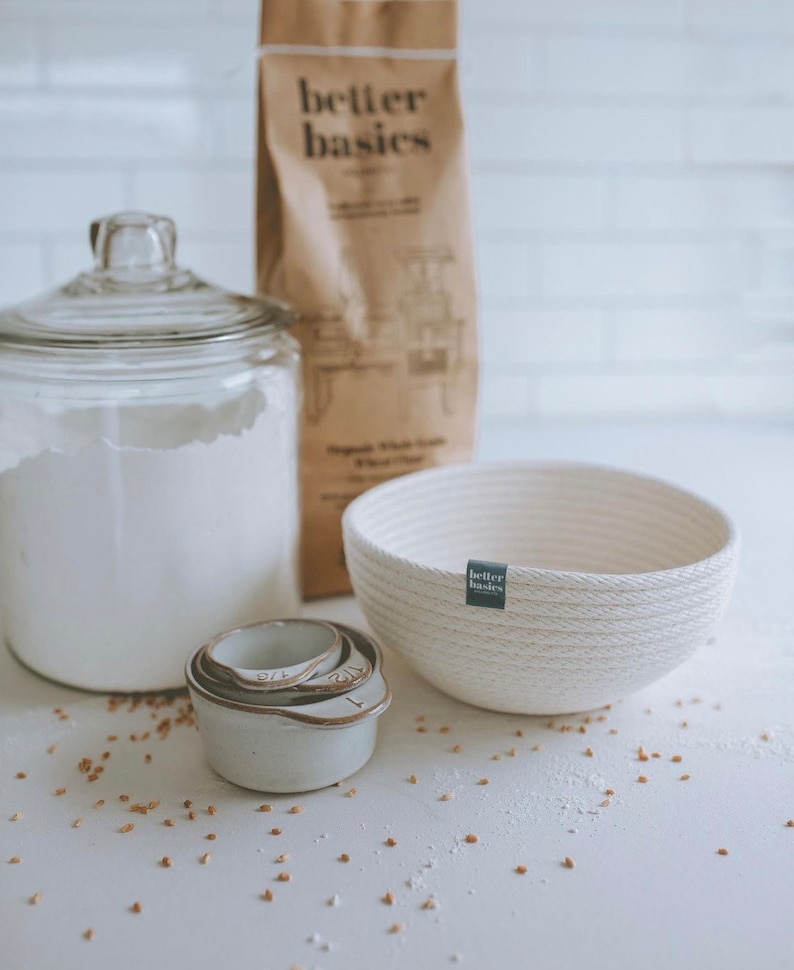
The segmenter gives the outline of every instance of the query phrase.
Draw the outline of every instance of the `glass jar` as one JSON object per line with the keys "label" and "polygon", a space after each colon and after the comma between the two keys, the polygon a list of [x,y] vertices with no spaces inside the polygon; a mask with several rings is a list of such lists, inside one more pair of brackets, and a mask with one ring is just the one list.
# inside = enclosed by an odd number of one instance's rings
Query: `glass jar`
{"label": "glass jar", "polygon": [[297,561],[299,514],[297,454],[300,401],[299,348],[284,329],[296,318],[291,308],[271,298],[238,296],[210,285],[174,264],[175,228],[170,219],[141,213],[123,213],[95,222],[90,229],[96,267],[53,293],[0,314],[0,616],[5,643],[24,664],[52,679],[82,688],[112,691],[151,691],[183,686],[185,657],[210,636],[240,624],[294,614],[300,605]]}

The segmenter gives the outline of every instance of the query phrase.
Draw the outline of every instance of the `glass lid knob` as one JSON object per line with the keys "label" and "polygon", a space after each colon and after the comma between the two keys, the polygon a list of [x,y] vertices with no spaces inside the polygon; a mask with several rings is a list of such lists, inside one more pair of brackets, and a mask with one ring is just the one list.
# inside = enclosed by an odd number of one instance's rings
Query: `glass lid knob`
{"label": "glass lid knob", "polygon": [[175,265],[176,232],[174,222],[166,217],[140,212],[123,212],[94,221],[90,228],[90,237],[97,270],[110,275],[123,275],[141,273],[148,275],[173,273]]}

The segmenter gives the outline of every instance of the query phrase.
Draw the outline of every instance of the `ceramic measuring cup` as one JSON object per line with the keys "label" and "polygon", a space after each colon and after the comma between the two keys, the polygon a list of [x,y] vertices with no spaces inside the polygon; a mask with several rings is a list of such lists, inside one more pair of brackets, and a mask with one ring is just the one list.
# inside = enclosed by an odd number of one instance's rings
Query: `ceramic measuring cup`
{"label": "ceramic measuring cup", "polygon": [[349,691],[361,685],[372,675],[372,665],[367,656],[358,649],[348,635],[341,633],[343,647],[338,665],[328,672],[317,674],[306,681],[279,689],[265,691],[243,686],[217,677],[207,657],[205,648],[198,651],[195,657],[194,667],[197,680],[216,695],[239,703],[259,706],[280,705],[287,706],[320,699]]}
{"label": "ceramic measuring cup", "polygon": [[195,664],[201,647],[186,662],[186,679],[209,764],[223,777],[243,787],[261,791],[296,792],[326,787],[350,776],[368,761],[375,747],[378,716],[390,705],[391,693],[383,674],[380,648],[371,637],[351,627],[339,626],[369,662],[373,672],[358,688],[320,700],[292,705],[257,706],[220,697],[204,684]]}
{"label": "ceramic measuring cup", "polygon": [[303,683],[314,676],[330,672],[339,664],[343,645],[341,634],[332,624],[323,621],[306,619],[284,619],[253,623],[218,635],[204,647],[205,665],[219,680],[226,680],[247,689],[268,692]]}

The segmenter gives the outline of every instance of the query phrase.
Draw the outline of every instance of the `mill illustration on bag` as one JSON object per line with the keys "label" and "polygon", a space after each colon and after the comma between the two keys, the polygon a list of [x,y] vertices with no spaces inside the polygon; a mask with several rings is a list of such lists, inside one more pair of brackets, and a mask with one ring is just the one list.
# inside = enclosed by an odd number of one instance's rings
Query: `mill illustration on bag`
{"label": "mill illustration on bag", "polygon": [[303,587],[306,597],[349,591],[342,555],[340,516],[346,505],[366,488],[405,472],[470,458],[473,444],[477,383],[477,322],[467,162],[457,67],[457,9],[453,0],[263,0],[260,57],[260,113],[258,158],[257,267],[259,288],[291,302],[302,316],[294,331],[303,349],[305,398],[302,449]]}
{"label": "mill illustration on bag", "polygon": [[306,419],[313,424],[321,423],[334,398],[334,381],[370,370],[392,382],[396,389],[400,416],[410,420],[413,405],[419,406],[418,396],[414,392],[418,384],[436,387],[445,414],[454,414],[463,362],[461,333],[464,320],[452,315],[452,297],[444,282],[444,267],[455,260],[448,246],[411,248],[394,258],[400,260],[401,289],[395,306],[371,306],[366,297],[374,288],[362,282],[354,256],[348,250],[343,255],[338,305],[303,311],[306,355]]}

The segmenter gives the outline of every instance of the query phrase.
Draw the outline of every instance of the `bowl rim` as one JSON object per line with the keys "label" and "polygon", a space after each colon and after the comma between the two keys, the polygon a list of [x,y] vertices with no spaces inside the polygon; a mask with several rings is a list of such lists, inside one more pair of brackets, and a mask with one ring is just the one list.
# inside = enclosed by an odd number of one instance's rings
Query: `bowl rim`
{"label": "bowl rim", "polygon": [[616,589],[659,590],[690,583],[699,573],[712,573],[734,561],[741,542],[740,531],[731,518],[718,506],[694,492],[662,478],[604,464],[562,460],[499,460],[463,462],[429,468],[399,476],[368,489],[349,503],[342,516],[342,527],[346,543],[353,534],[359,544],[365,546],[380,560],[429,578],[466,585],[466,571],[445,569],[416,561],[384,549],[368,537],[359,526],[357,518],[371,504],[420,480],[508,471],[512,473],[585,471],[654,486],[700,506],[725,527],[726,539],[722,546],[706,557],[676,566],[633,573],[600,573],[506,564],[510,578],[538,588],[586,588],[612,591]]}

